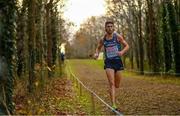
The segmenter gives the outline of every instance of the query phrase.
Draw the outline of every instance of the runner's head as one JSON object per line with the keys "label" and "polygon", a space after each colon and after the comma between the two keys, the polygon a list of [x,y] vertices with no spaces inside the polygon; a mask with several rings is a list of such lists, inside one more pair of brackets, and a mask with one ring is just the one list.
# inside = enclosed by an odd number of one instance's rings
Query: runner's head
{"label": "runner's head", "polygon": [[112,34],[114,31],[114,22],[111,20],[109,20],[105,22],[105,30],[108,34]]}

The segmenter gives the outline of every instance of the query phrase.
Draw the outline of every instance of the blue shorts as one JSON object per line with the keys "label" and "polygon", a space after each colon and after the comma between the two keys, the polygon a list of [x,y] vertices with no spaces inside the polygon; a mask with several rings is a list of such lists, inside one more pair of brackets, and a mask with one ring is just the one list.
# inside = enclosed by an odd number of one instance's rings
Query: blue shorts
{"label": "blue shorts", "polygon": [[108,68],[116,70],[114,71],[116,72],[122,70],[124,70],[123,64],[121,59],[105,59],[104,62],[104,69]]}

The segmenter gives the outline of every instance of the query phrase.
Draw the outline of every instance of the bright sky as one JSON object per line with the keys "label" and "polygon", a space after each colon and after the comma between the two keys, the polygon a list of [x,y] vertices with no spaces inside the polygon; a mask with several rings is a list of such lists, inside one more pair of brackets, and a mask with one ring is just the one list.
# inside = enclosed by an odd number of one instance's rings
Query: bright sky
{"label": "bright sky", "polygon": [[104,7],[105,3],[104,0],[68,0],[68,3],[65,11],[64,16],[77,25],[78,28],[82,22],[86,19],[91,16],[96,16],[105,14],[105,5]]}

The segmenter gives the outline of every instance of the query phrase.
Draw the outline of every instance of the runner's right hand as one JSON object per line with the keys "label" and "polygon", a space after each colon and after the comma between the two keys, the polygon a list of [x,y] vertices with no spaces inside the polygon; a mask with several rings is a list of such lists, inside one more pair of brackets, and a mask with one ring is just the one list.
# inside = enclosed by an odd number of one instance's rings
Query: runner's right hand
{"label": "runner's right hand", "polygon": [[94,54],[94,59],[96,60],[99,56],[99,54],[97,53]]}

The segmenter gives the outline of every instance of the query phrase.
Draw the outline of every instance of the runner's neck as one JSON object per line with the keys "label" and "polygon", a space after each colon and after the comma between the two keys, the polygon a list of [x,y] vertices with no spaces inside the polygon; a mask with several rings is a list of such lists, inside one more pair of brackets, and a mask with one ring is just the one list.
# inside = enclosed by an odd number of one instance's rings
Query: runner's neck
{"label": "runner's neck", "polygon": [[109,40],[113,39],[113,33],[109,34],[107,33],[106,35],[106,39]]}

